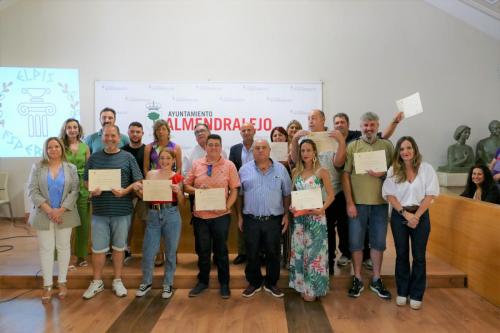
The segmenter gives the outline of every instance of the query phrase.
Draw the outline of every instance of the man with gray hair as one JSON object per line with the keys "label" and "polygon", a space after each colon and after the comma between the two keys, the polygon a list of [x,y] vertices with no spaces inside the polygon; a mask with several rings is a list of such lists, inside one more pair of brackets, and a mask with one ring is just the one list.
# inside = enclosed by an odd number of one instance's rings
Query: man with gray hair
{"label": "man with gray hair", "polygon": [[379,138],[377,134],[379,127],[379,117],[370,111],[361,116],[361,130],[362,136],[348,145],[346,160],[342,177],[343,188],[345,196],[347,213],[349,218],[349,245],[352,255],[354,274],[352,285],[348,292],[350,297],[359,297],[364,288],[361,273],[363,244],[369,223],[369,229],[370,255],[373,262],[373,275],[370,287],[379,297],[390,300],[391,294],[384,286],[380,277],[383,254],[385,250],[388,219],[388,206],[382,195],[381,189],[386,172],[369,170],[365,173],[360,173],[354,159],[355,154],[379,151],[384,151],[387,167],[390,166],[394,148],[390,141]]}

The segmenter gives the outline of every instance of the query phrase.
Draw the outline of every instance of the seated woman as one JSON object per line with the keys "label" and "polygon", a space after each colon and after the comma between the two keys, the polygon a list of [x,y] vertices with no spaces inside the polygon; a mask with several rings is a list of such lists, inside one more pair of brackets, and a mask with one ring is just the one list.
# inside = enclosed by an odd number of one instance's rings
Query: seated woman
{"label": "seated woman", "polygon": [[465,189],[461,196],[467,197],[476,200],[484,201],[497,204],[500,204],[500,194],[498,188],[495,183],[492,175],[489,169],[484,165],[475,165],[470,168]]}
{"label": "seated woman", "polygon": [[43,303],[49,303],[52,295],[54,256],[54,251],[57,250],[59,299],[63,299],[67,293],[66,280],[70,256],[70,241],[72,228],[80,225],[80,218],[77,210],[76,203],[79,193],[79,179],[76,167],[66,161],[64,145],[61,140],[55,137],[50,137],[45,141],[42,161],[35,163],[31,170],[29,181],[29,196],[34,206],[30,215],[29,222],[37,232],[40,255],[44,289],[41,298]]}
{"label": "seated woman", "polygon": [[458,142],[448,147],[447,158],[447,165],[439,167],[438,171],[454,173],[463,173],[467,172],[469,168],[473,165],[475,160],[473,151],[472,147],[465,144],[470,135],[471,128],[465,125],[461,125],[457,127],[454,133],[454,139]]}

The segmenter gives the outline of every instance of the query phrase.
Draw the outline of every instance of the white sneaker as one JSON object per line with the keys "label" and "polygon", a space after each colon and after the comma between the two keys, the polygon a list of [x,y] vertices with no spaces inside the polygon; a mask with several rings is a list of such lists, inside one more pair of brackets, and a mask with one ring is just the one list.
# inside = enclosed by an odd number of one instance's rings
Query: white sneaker
{"label": "white sneaker", "polygon": [[127,290],[124,286],[121,279],[114,279],[112,283],[112,289],[118,297],[123,297],[127,296]]}
{"label": "white sneaker", "polygon": [[351,260],[345,256],[342,256],[338,259],[337,264],[337,265],[342,267],[346,266],[351,263]]}
{"label": "white sneaker", "polygon": [[88,299],[87,300],[92,298],[100,292],[102,292],[104,289],[104,284],[102,280],[92,280],[89,287],[88,288],[84,293],[83,296],[84,299]]}
{"label": "white sneaker", "polygon": [[410,299],[410,305],[411,309],[417,310],[421,309],[422,305],[422,301],[418,301],[416,300]]}
{"label": "white sneaker", "polygon": [[407,302],[407,297],[399,296],[397,296],[396,300],[396,304],[399,306],[405,306]]}
{"label": "white sneaker", "polygon": [[139,288],[137,289],[136,294],[137,297],[141,297],[145,295],[151,290],[152,286],[152,284],[140,284]]}

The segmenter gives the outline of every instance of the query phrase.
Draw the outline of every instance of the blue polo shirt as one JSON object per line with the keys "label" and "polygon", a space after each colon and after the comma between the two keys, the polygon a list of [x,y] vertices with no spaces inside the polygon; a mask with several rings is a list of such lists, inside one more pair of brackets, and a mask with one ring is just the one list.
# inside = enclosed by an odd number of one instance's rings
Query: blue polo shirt
{"label": "blue polo shirt", "polygon": [[284,215],[283,198],[291,195],[291,179],[285,167],[280,163],[271,160],[273,165],[264,173],[259,170],[254,160],[243,165],[239,171],[241,186],[240,195],[243,195],[243,214],[251,214],[257,216]]}
{"label": "blue polo shirt", "polygon": [[[95,153],[104,149],[104,146],[102,140],[102,135],[103,131],[101,128],[99,131],[92,134],[84,138],[85,143],[89,146],[89,149],[91,154]],[[119,148],[121,148],[126,145],[130,143],[128,136],[124,135],[125,134],[120,134],[120,141]]]}

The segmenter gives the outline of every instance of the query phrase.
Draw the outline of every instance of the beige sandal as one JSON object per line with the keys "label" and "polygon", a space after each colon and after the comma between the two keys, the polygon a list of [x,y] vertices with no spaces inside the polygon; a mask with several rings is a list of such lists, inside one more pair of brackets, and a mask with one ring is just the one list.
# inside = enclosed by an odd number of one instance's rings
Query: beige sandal
{"label": "beige sandal", "polygon": [[41,298],[43,304],[47,304],[50,302],[52,295],[52,286],[44,286]]}
{"label": "beige sandal", "polygon": [[68,290],[66,284],[67,283],[58,283],[58,287],[59,291],[58,296],[61,300],[65,298],[67,294]]}

